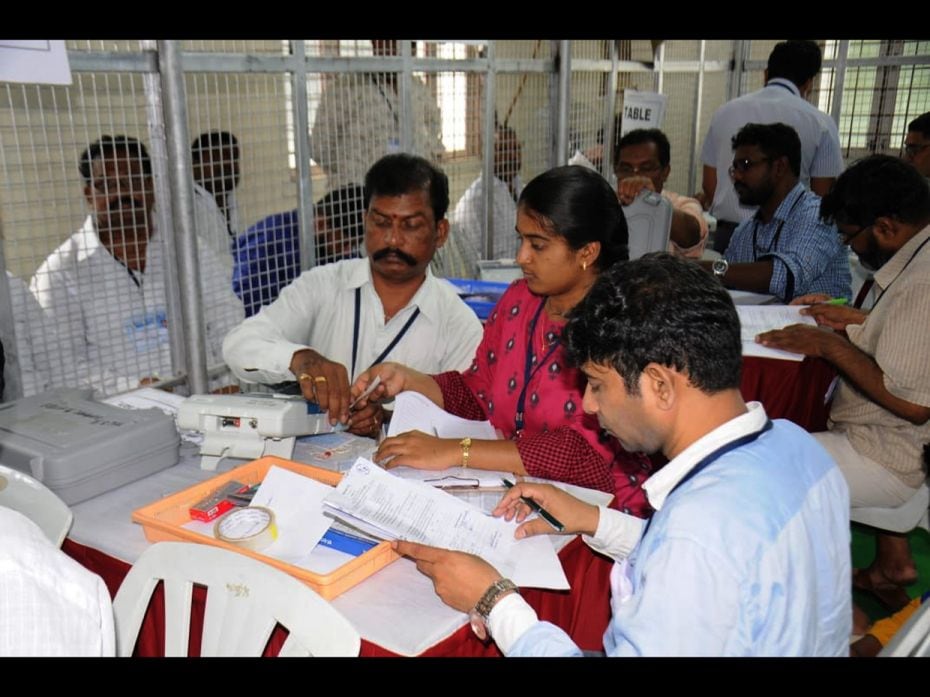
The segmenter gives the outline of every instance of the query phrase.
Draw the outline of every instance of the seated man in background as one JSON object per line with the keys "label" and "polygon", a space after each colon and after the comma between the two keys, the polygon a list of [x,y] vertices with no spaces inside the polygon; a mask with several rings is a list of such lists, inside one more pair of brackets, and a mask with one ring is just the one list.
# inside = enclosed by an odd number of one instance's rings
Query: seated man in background
{"label": "seated man in background", "polygon": [[727,288],[774,295],[787,302],[798,296],[813,293],[824,293],[833,297],[851,299],[851,274],[846,246],[838,239],[835,226],[820,219],[820,198],[800,182],[801,143],[795,130],[784,124],[746,124],[733,138],[734,159],[729,172],[741,204],[760,206],[755,214],[738,225],[722,260],[707,265]]}
{"label": "seated man in background", "polygon": [[622,205],[629,206],[643,189],[660,193],[672,204],[673,210],[668,251],[678,256],[700,258],[703,252],[708,232],[708,226],[700,203],[695,199],[672,192],[663,187],[670,173],[670,144],[665,134],[660,129],[636,129],[625,134],[616,145],[614,159],[614,169],[617,180],[617,192]]}
{"label": "seated man in background", "polygon": [[930,178],[930,111],[912,120],[909,124],[903,148],[903,159],[913,165],[923,177]]}
{"label": "seated man in background", "polygon": [[[516,204],[520,193],[519,172],[521,168],[521,145],[513,129],[506,126],[498,126],[495,130],[492,171],[493,177],[490,204],[492,208],[493,240],[493,253],[491,259],[514,258],[517,248],[517,238],[514,231],[517,213]],[[485,189],[483,173],[467,189],[450,215],[450,241],[441,252],[441,256],[453,247],[458,253],[458,263],[444,264],[447,275],[475,278],[478,274],[477,261],[486,257],[482,234],[486,223],[484,204]]]}
{"label": "seated man in background", "polygon": [[[142,142],[128,136],[104,136],[83,151],[78,167],[84,181],[84,193],[90,212],[81,229],[50,254],[33,276],[30,290],[56,327],[56,336],[34,337],[36,362],[52,376],[52,385],[91,385],[104,395],[129,390],[171,375],[173,368],[167,323],[166,276],[162,232],[157,228],[150,159]],[[209,367],[221,363],[221,342],[227,331],[243,320],[243,310],[218,259],[198,235],[199,276],[207,341],[206,352]]]}
{"label": "seated man in background", "polygon": [[[532,499],[563,524],[565,534],[583,533],[591,546],[619,561],[611,574],[612,618],[603,640],[607,655],[846,656],[851,624],[848,492],[843,477],[830,457],[805,431],[785,420],[770,421],[760,403],[745,404],[739,392],[741,357],[740,323],[731,299],[721,287],[693,264],[666,254],[651,254],[605,271],[571,317],[566,329],[568,352],[588,377],[583,407],[629,451],[661,452],[671,461],[642,485],[655,512],[649,523],[621,512],[584,503],[551,485],[520,483],[507,493],[494,513],[523,520],[530,511],[522,499]],[[539,619],[512,584],[478,556],[396,541],[396,550],[415,559],[445,602],[470,614],[477,632],[487,629],[507,656],[581,655],[564,631]],[[516,537],[555,532],[543,518],[533,518],[516,529]],[[715,328],[712,332],[694,332],[694,326]]]}
{"label": "seated man in background", "polygon": [[239,215],[235,192],[240,180],[240,151],[237,138],[232,133],[225,131],[211,131],[203,133],[194,140],[191,147],[191,153],[194,183],[212,196],[225,221],[229,237],[234,239],[239,231]]}
{"label": "seated man in background", "polygon": [[[801,298],[806,302],[822,302],[811,306],[806,312],[835,333],[804,325],[796,325],[759,335],[758,341],[765,345],[824,359],[835,366],[841,376],[830,411],[829,430],[814,436],[835,458],[848,482],[852,506],[894,508],[908,502],[928,476],[922,461],[922,446],[930,440],[930,209],[930,189],[916,169],[898,159],[886,156],[872,156],[856,163],[841,175],[820,206],[824,218],[836,221],[845,243],[855,251],[864,267],[873,271],[878,298],[869,312],[823,303],[827,296]],[[914,583],[918,577],[906,535],[880,531],[877,537],[877,555],[871,566],[856,573],[854,583],[860,589],[873,593],[888,609],[898,610],[910,601],[903,587]]]}
{"label": "seated man in background", "polygon": [[[253,225],[236,240],[234,254],[233,289],[245,305],[246,316],[250,316],[277,298],[282,288],[291,283],[300,273],[300,230],[297,209],[269,216]],[[361,186],[349,185],[328,193],[315,205],[314,212],[316,266],[361,256],[362,242],[364,231],[364,192]]]}
{"label": "seated man in background", "polygon": [[468,368],[482,335],[481,323],[448,283],[433,276],[428,267],[436,251],[446,242],[449,226],[445,216],[448,205],[448,181],[445,174],[423,158],[406,154],[387,155],[373,165],[365,177],[365,259],[351,259],[310,269],[281,291],[279,298],[228,334],[223,347],[224,358],[237,376],[246,382],[277,383],[297,378],[304,396],[329,413],[331,422],[346,422],[354,432],[371,436],[380,430],[382,412],[375,404],[349,417],[349,382],[372,365],[387,360],[399,361],[430,373]]}

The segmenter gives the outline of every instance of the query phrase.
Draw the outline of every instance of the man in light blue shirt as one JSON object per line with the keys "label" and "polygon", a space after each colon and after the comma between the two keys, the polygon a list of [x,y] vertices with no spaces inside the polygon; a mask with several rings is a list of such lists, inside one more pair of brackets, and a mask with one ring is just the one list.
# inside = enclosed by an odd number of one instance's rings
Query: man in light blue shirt
{"label": "man in light blue shirt", "polygon": [[[649,523],[614,510],[588,505],[549,485],[519,483],[503,499],[494,513],[521,521],[516,537],[554,532],[542,518],[526,519],[530,511],[524,500],[531,499],[562,523],[566,533],[583,533],[589,545],[617,560],[611,575],[612,619],[603,639],[607,655],[846,656],[851,623],[848,493],[843,477],[829,455],[805,432],[787,421],[770,422],[760,404],[745,404],[739,392],[741,356],[739,321],[728,294],[692,263],[661,253],[618,265],[601,276],[565,327],[569,353],[589,378],[582,406],[630,451],[661,452],[671,461],[643,486],[656,512]],[[581,651],[560,628],[540,621],[515,588],[484,560],[465,554],[398,541],[395,549],[415,559],[444,601],[460,610],[471,610],[472,625],[479,634],[488,631],[505,654],[520,656],[581,655]]]}
{"label": "man in light blue shirt", "polygon": [[846,246],[841,242],[835,226],[820,217],[820,198],[805,188],[799,181],[801,146],[797,133],[789,125],[777,124],[747,124],[732,138],[733,157],[730,175],[741,202],[758,206],[756,214],[738,225],[725,252],[726,263],[718,262],[712,265],[714,273],[729,288],[775,295],[787,303],[796,297],[812,293],[820,293],[849,299],[851,295],[851,274]]}

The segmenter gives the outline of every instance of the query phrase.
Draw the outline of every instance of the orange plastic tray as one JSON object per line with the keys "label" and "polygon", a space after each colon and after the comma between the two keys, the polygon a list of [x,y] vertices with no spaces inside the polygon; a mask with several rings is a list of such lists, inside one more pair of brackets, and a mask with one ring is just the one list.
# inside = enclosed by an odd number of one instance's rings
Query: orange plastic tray
{"label": "orange plastic tray", "polygon": [[167,541],[187,541],[223,547],[254,558],[280,569],[302,581],[326,599],[333,599],[399,557],[391,548],[389,542],[383,542],[328,574],[318,574],[290,564],[181,527],[190,521],[189,508],[229,481],[235,480],[251,486],[261,482],[272,465],[283,468],[333,486],[337,485],[343,476],[339,473],[273,456],[265,456],[171,495],[136,510],[132,515],[132,520],[142,525],[147,539],[152,542]]}

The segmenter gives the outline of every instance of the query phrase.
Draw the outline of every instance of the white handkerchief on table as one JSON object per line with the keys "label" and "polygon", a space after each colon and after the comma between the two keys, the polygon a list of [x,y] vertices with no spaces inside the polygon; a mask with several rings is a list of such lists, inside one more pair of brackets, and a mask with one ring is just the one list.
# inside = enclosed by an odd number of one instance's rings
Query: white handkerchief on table
{"label": "white handkerchief on table", "polygon": [[395,399],[394,409],[387,435],[394,436],[411,431],[416,430],[442,438],[462,438],[469,437],[477,439],[490,440],[498,439],[497,433],[489,421],[476,421],[464,419],[444,411],[426,397],[416,392],[406,391],[398,394]]}

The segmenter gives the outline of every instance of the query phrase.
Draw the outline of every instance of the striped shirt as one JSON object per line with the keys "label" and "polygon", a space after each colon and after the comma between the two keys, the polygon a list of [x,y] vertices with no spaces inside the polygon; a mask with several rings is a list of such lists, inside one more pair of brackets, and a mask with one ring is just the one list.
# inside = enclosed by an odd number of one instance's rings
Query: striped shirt
{"label": "striped shirt", "polygon": [[[906,243],[874,276],[879,299],[863,324],[847,326],[847,333],[852,343],[875,360],[882,371],[885,388],[897,398],[930,408],[930,270],[930,225]],[[917,488],[925,479],[921,466],[922,445],[930,441],[930,421],[917,426],[870,400],[843,378],[839,384],[831,410],[829,426],[831,430],[844,432],[853,448],[859,453],[883,465],[909,486]]]}
{"label": "striped shirt", "polygon": [[835,297],[851,298],[851,275],[846,247],[840,243],[835,226],[823,222],[820,217],[820,198],[798,183],[782,201],[769,222],[763,222],[756,216],[741,223],[734,232],[725,254],[727,261],[731,263],[755,262],[770,259],[774,262],[769,292],[787,302],[795,297],[810,293],[825,293]]}

